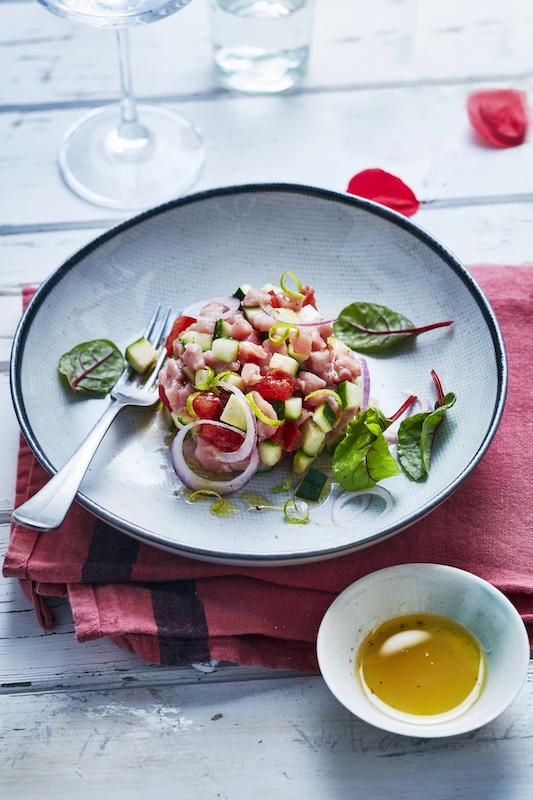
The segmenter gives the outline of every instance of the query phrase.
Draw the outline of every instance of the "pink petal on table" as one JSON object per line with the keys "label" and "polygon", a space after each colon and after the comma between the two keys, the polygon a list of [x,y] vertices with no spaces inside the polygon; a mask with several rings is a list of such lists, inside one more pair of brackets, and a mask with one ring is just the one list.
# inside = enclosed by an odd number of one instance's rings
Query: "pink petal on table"
{"label": "pink petal on table", "polygon": [[407,216],[412,216],[418,211],[420,204],[412,190],[399,178],[383,170],[376,168],[364,170],[353,176],[349,182],[346,192],[372,200]]}
{"label": "pink petal on table", "polygon": [[511,89],[501,90],[485,90],[472,93],[469,97],[467,103],[467,110],[470,122],[480,136],[494,145],[501,147],[510,147],[522,144],[525,139],[529,123],[527,109],[527,97],[525,92]]}

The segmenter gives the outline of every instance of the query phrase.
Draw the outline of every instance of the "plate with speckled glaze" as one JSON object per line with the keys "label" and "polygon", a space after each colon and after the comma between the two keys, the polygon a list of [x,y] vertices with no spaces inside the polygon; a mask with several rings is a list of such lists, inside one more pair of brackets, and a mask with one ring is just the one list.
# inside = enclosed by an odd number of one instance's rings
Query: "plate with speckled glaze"
{"label": "plate with speckled glaze", "polygon": [[12,395],[20,426],[40,464],[52,475],[67,459],[102,412],[106,399],[69,396],[57,376],[59,356],[80,342],[107,337],[123,348],[136,338],[156,301],[172,305],[176,312],[204,297],[231,294],[240,284],[277,284],[282,273],[290,271],[315,288],[318,309],[326,316],[334,316],[356,299],[390,307],[420,325],[451,319],[454,325],[425,334],[392,356],[367,356],[372,396],[386,415],[392,415],[409,394],[435,401],[431,371],[436,370],[446,391],[453,391],[458,398],[439,431],[427,480],[413,483],[404,473],[383,482],[383,494],[359,498],[347,514],[334,513],[337,488],[331,479],[319,503],[312,505],[306,524],[290,524],[283,515],[284,494],[273,491],[290,477],[289,467],[256,477],[232,499],[234,514],[215,516],[210,501],[191,502],[173,470],[170,455],[171,433],[162,413],[133,410],[122,411],[104,438],[81,485],[77,501],[117,529],[156,547],[206,561],[256,566],[299,564],[342,555],[397,534],[444,502],[479,463],[497,430],[506,400],[507,368],[503,338],[491,306],[471,274],[446,247],[407,218],[370,201],[317,188],[288,184],[262,184],[224,188],[191,195],[146,212],[107,232],[69,258],[40,286],[18,326],[11,361]]}

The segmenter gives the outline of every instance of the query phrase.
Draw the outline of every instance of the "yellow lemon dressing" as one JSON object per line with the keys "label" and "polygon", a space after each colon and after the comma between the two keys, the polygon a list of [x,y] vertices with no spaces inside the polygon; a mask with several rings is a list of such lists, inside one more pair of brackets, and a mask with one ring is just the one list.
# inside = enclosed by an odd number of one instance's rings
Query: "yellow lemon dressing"
{"label": "yellow lemon dressing", "polygon": [[378,626],[365,638],[357,652],[356,673],[369,699],[381,709],[395,716],[410,716],[425,717],[421,721],[433,721],[427,718],[437,715],[456,716],[464,711],[477,699],[483,686],[486,668],[485,655],[477,641],[468,630],[454,620],[436,615],[424,613],[400,616],[386,621]]}

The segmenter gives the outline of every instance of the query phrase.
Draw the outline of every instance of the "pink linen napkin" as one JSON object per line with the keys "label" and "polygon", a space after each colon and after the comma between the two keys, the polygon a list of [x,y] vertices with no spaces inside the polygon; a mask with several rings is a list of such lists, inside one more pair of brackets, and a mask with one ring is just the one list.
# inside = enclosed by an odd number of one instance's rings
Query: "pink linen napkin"
{"label": "pink linen napkin", "polygon": [[[45,596],[67,596],[72,608],[79,641],[107,636],[150,663],[181,665],[214,659],[244,664],[318,672],[314,643],[321,618],[335,597],[354,580],[376,569],[405,562],[435,562],[466,569],[492,583],[509,597],[521,614],[533,640],[533,485],[530,475],[533,458],[533,367],[529,340],[533,319],[533,267],[502,267],[482,266],[471,269],[492,305],[504,334],[509,363],[508,400],[501,425],[485,457],[457,491],[429,516],[394,537],[356,553],[318,563],[276,568],[246,568],[209,564],[162,552],[114,530],[75,503],[60,531],[41,535],[14,524],[3,568],[4,575],[17,578],[34,603],[40,623],[47,628],[54,624]],[[16,506],[34,494],[48,478],[25,442],[21,440],[17,478]]]}

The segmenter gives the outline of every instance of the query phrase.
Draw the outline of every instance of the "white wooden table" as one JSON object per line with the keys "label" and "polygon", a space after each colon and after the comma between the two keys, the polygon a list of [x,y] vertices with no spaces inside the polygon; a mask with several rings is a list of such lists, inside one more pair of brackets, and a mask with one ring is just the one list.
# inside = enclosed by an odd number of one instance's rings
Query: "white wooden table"
{"label": "white wooden table", "polygon": [[[441,740],[417,740],[386,734],[354,718],[330,695],[321,678],[231,666],[204,675],[193,668],[173,669],[149,666],[105,640],[82,645],[76,642],[69,607],[57,601],[58,626],[45,634],[16,581],[1,579],[0,588],[0,799],[187,797],[239,800],[271,798],[370,798],[531,800],[533,780],[533,671],[515,703],[496,721],[471,735]],[[496,152],[474,142],[465,113],[465,99],[474,88],[500,86],[528,89],[533,82],[533,4],[528,0],[318,0],[311,64],[306,81],[291,95],[267,98],[232,95],[218,87],[212,74],[206,0],[196,1],[163,23],[132,30],[131,43],[136,94],[180,110],[200,127],[209,153],[205,171],[194,190],[255,181],[296,182],[344,191],[350,177],[363,168],[378,166],[402,177],[425,203],[415,220],[449,246],[464,263],[533,264],[533,144]],[[31,0],[0,0],[0,529],[2,557],[7,544],[14,492],[18,428],[10,400],[8,370],[11,342],[20,313],[20,288],[40,283],[64,258],[122,218],[72,196],[59,179],[56,157],[61,134],[86,109],[116,98],[118,80],[114,34],[72,25],[49,14]]]}

